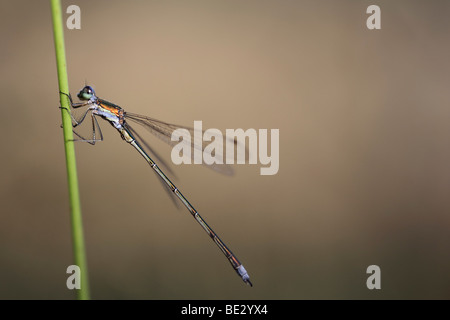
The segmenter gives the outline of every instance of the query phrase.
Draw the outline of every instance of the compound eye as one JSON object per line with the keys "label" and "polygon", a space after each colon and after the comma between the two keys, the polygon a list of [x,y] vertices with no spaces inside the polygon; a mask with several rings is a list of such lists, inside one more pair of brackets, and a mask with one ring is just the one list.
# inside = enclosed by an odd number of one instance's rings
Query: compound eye
{"label": "compound eye", "polygon": [[77,96],[82,100],[88,100],[92,98],[95,94],[94,90],[93,89],[91,86],[85,86],[79,93]]}

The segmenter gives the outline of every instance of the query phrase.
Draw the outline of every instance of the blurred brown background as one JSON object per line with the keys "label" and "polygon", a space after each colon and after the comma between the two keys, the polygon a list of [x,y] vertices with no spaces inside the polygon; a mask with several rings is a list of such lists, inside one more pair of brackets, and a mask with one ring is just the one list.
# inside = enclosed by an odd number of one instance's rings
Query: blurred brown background
{"label": "blurred brown background", "polygon": [[[174,123],[191,126],[194,120],[202,120],[205,128],[280,129],[280,169],[276,176],[260,176],[260,165],[235,165],[235,177],[222,176],[200,166],[173,167],[177,174],[176,184],[244,264],[255,286],[245,286],[213,243],[185,209],[175,209],[151,169],[108,123],[101,123],[105,140],[95,146],[76,143],[77,158],[92,299],[103,299],[371,299],[450,298],[450,201],[448,196],[450,177],[450,86],[449,1],[199,1],[63,1],[63,9],[74,2],[81,7],[81,30],[65,30],[65,36],[70,88],[73,96],[86,82],[94,86],[98,95],[131,111]],[[66,288],[66,268],[73,263],[70,231],[67,184],[50,10],[48,1],[1,1],[0,10],[1,125],[2,129],[0,251],[0,299],[72,299],[76,296]],[[372,32],[366,28],[366,8],[373,3],[381,7],[382,30]],[[366,288],[366,268],[373,263],[381,267],[381,290],[371,291]],[[170,148],[151,136],[147,136],[160,154],[170,161]]]}

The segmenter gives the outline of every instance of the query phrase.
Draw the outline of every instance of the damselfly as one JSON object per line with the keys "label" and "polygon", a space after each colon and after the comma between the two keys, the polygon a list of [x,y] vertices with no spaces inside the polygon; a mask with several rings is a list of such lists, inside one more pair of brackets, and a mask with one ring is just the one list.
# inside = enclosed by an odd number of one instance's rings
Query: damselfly
{"label": "damselfly", "polygon": [[[164,173],[149,155],[149,153],[155,154],[151,148],[130,125],[128,121],[140,124],[168,144],[174,144],[171,138],[172,131],[181,128],[189,131],[194,131],[190,128],[170,124],[148,117],[127,112],[119,106],[97,97],[94,90],[91,86],[85,86],[77,95],[82,102],[74,104],[69,94],[63,93],[69,98],[72,108],[88,107],[79,119],[75,119],[71,111],[70,113],[73,121],[73,128],[77,127],[86,119],[87,115],[91,115],[92,127],[92,137],[88,139],[83,138],[81,135],[74,132],[81,140],[93,144],[104,139],[100,129],[96,116],[108,121],[114,128],[118,130],[123,140],[132,145],[144,158],[162,181],[164,185],[168,187],[172,196],[175,195],[207,233],[229,261],[234,269],[244,282],[252,286],[248,273],[238,259],[210,227],[190,203],[179,190]],[[211,168],[220,171],[227,166],[216,165]],[[194,142],[190,142],[194,148],[202,148],[202,145]],[[145,152],[144,146],[151,152]],[[223,173],[227,173],[226,169]]]}

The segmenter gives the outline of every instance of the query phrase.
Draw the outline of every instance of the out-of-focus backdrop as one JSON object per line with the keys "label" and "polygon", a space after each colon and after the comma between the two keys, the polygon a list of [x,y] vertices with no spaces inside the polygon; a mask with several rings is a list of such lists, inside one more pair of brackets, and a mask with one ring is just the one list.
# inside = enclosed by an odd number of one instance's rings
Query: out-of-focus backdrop
{"label": "out-of-focus backdrop", "polygon": [[[450,198],[450,57],[450,3],[446,1],[375,1],[381,8],[381,30],[368,30],[366,9],[374,1],[202,1],[62,1],[64,10],[72,3],[81,8],[81,30],[64,30],[70,88],[73,96],[86,82],[94,86],[98,95],[133,112],[191,127],[194,120],[202,120],[204,129],[280,129],[280,165],[277,175],[261,176],[261,165],[234,165],[235,177],[222,176],[199,165],[171,166],[177,175],[176,184],[244,264],[255,286],[251,289],[238,278],[220,252],[185,209],[176,210],[145,161],[107,123],[101,123],[105,140],[94,146],[77,142],[76,150],[92,299],[369,299],[450,298]],[[1,158],[0,203],[0,299],[73,299],[76,294],[66,288],[66,267],[73,264],[65,162],[50,10],[48,1],[2,1],[0,5]],[[366,268],[372,264],[381,267],[381,290],[368,290]],[[150,135],[146,135],[156,150],[169,162],[171,149]]]}

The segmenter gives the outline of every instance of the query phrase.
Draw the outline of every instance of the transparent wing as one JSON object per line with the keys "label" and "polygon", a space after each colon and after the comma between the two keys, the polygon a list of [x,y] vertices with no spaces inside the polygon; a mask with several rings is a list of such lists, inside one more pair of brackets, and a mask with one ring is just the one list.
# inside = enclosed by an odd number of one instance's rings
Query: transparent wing
{"label": "transparent wing", "polygon": [[[151,148],[149,144],[145,142],[142,138],[133,128],[126,124],[124,126],[133,134],[135,138],[138,142],[140,144],[147,149],[148,152],[153,156],[156,161],[158,161],[158,166],[160,166],[167,171],[171,173],[172,176],[176,176],[175,175],[171,169],[163,159]],[[179,203],[175,195],[167,185],[159,178],[158,179],[162,185],[164,189],[175,206],[179,209],[181,208]]]}
{"label": "transparent wing", "polygon": [[135,137],[138,142],[145,147],[150,154],[158,161],[158,166],[160,166],[167,171],[173,176],[175,176],[175,174],[170,167],[154,150],[132,127],[126,124],[123,126],[125,127],[130,130],[130,131]]}
{"label": "transparent wing", "polygon": [[[194,128],[167,123],[153,118],[137,114],[126,112],[124,115],[127,120],[139,124],[145,128],[155,136],[169,145],[174,146],[182,143],[191,149],[191,162],[194,158],[194,148],[203,152],[210,142],[208,141],[203,141],[204,131],[196,132]],[[214,140],[215,147],[213,157],[217,160],[216,163],[211,164],[201,163],[211,169],[222,174],[229,175],[233,175],[234,172],[232,167],[224,163],[227,161],[223,152],[227,143],[232,144],[234,149],[236,141],[227,139],[223,136],[222,139]],[[172,141],[172,134],[176,129],[179,134],[180,140]],[[183,130],[177,130],[177,129],[185,129]]]}

